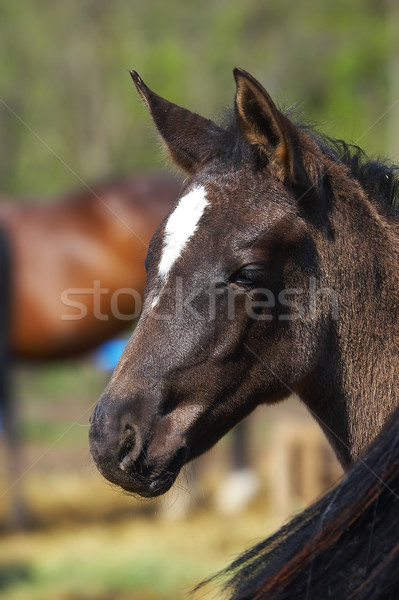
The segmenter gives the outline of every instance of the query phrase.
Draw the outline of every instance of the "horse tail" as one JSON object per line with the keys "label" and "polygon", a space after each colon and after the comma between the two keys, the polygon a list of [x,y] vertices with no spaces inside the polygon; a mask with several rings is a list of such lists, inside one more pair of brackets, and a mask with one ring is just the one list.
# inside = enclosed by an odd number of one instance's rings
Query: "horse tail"
{"label": "horse tail", "polygon": [[310,600],[342,599],[361,600],[392,600],[399,597],[399,537],[397,528],[399,509],[399,407],[393,414],[380,434],[337,486],[269,538],[248,551],[211,580],[222,586],[227,597],[233,600],[290,600],[294,598]]}
{"label": "horse tail", "polygon": [[9,332],[11,301],[11,262],[9,241],[6,233],[2,227],[0,227],[0,431],[7,432],[10,409],[9,382],[9,375],[10,345]]}
{"label": "horse tail", "polygon": [[10,387],[11,349],[10,348],[10,325],[12,306],[12,255],[8,235],[0,225],[0,432],[5,438],[7,468],[9,475],[9,487],[11,506],[11,513],[9,521],[9,526],[20,528],[25,526],[28,522],[25,504],[20,486],[18,485],[22,470],[21,469],[22,462],[21,447],[17,426],[17,416],[15,404]]}

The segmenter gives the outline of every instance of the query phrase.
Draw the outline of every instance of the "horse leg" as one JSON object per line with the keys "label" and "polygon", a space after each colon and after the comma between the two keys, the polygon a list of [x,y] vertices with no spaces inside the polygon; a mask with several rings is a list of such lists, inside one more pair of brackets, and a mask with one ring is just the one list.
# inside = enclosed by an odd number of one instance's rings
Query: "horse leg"
{"label": "horse leg", "polygon": [[0,386],[1,390],[0,397],[0,401],[2,408],[2,422],[5,447],[7,470],[7,480],[6,489],[2,495],[9,497],[10,510],[9,525],[12,528],[24,528],[27,523],[27,512],[22,492],[21,479],[23,468],[21,445],[21,441],[17,425],[17,412],[7,384],[8,380],[8,369],[1,365]]}

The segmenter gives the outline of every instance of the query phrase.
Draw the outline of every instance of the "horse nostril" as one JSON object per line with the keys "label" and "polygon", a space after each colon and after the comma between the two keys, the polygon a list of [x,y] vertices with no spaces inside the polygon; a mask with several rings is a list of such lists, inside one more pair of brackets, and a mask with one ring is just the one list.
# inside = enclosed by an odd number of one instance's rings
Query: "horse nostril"
{"label": "horse nostril", "polygon": [[128,465],[132,460],[132,452],[135,448],[136,444],[136,436],[133,427],[129,425],[125,425],[124,431],[128,434],[123,441],[120,446],[119,453],[118,451],[119,468],[124,471],[126,470]]}

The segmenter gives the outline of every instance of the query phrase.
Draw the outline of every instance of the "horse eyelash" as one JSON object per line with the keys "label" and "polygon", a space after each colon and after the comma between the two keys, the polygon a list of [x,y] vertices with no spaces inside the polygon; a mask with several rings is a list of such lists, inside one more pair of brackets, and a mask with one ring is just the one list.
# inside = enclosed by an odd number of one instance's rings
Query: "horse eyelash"
{"label": "horse eyelash", "polygon": [[[230,283],[238,283],[234,280],[240,278],[244,279],[248,279],[251,284],[256,285],[257,283],[257,276],[264,276],[265,272],[265,266],[259,265],[257,269],[255,266],[252,269],[250,264],[246,266],[241,268],[237,270],[231,275],[228,277],[227,282]],[[246,285],[243,281],[241,285]]]}

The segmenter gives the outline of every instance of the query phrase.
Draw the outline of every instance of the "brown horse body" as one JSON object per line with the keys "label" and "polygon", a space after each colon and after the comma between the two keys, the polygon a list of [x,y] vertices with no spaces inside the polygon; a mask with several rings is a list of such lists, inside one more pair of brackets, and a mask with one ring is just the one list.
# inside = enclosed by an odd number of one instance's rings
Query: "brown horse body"
{"label": "brown horse body", "polygon": [[11,522],[18,527],[27,523],[27,513],[20,490],[14,483],[22,470],[15,400],[9,387],[9,358],[35,361],[70,358],[94,349],[97,345],[122,331],[139,315],[145,283],[144,259],[151,236],[179,195],[181,183],[175,178],[165,173],[126,177],[74,193],[47,204],[16,204],[5,198],[0,204],[0,240],[2,324],[0,374],[0,415],[6,441],[7,459],[13,496]]}
{"label": "brown horse body", "polygon": [[145,282],[144,260],[149,240],[179,194],[181,183],[169,175],[144,175],[130,177],[70,195],[55,202],[44,205],[33,204],[19,205],[6,202],[0,205],[0,225],[8,238],[12,264],[12,273],[10,343],[12,354],[17,358],[38,360],[70,357],[91,349],[121,330],[138,315]]}

